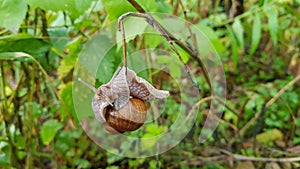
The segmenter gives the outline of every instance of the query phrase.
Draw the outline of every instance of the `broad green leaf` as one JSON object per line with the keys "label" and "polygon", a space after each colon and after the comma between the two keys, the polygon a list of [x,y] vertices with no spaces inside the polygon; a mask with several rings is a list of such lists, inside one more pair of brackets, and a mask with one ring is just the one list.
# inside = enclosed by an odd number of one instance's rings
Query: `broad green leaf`
{"label": "broad green leaf", "polygon": [[117,20],[118,18],[118,17],[127,12],[134,12],[136,11],[131,5],[129,2],[122,0],[102,0],[102,3],[106,10],[108,15],[108,19],[111,21]]}
{"label": "broad green leaf", "polygon": [[54,138],[58,131],[59,130],[64,126],[61,123],[54,119],[52,119],[47,121],[43,124],[43,125],[41,129],[40,135],[41,139],[44,144],[49,144]]}
{"label": "broad green leaf", "polygon": [[238,41],[241,48],[244,48],[244,31],[241,21],[239,19],[235,19],[233,24],[232,27]]}
{"label": "broad green leaf", "polygon": [[266,10],[268,17],[268,24],[270,32],[270,33],[274,46],[277,46],[278,36],[278,15],[275,8],[274,7],[270,8]]}
{"label": "broad green leaf", "polygon": [[219,40],[218,36],[215,34],[214,30],[207,26],[206,26],[199,24],[198,23],[197,27],[210,41],[214,47],[217,52],[217,53],[221,53],[224,52],[225,48],[224,47]]}
{"label": "broad green leaf", "polygon": [[26,15],[27,10],[27,6],[24,2],[23,0],[0,0],[0,19],[1,17],[0,27],[4,27],[12,31],[13,32],[17,32]]}
{"label": "broad green leaf", "polygon": [[259,15],[257,13],[255,16],[253,25],[252,30],[252,40],[250,52],[250,55],[253,55],[257,48],[259,44],[261,37],[261,20]]}
{"label": "broad green leaf", "polygon": [[[162,36],[154,33],[146,33],[142,36],[144,36],[145,42],[147,46],[151,48],[155,48],[159,46],[157,45],[159,45],[164,41],[165,41]],[[147,27],[146,30],[146,32],[148,28],[149,28],[151,27]]]}
{"label": "broad green leaf", "polygon": [[172,5],[166,1],[164,0],[162,1],[158,1],[156,2],[158,7],[157,12],[166,13],[171,13],[173,9]]}
{"label": "broad green leaf", "polygon": [[135,0],[148,12],[156,12],[158,7],[155,0]]}

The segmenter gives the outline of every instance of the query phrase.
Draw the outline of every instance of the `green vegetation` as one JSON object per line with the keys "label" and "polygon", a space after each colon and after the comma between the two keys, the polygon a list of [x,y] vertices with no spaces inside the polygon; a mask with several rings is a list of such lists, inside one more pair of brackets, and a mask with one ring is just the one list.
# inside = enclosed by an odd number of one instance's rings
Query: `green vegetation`
{"label": "green vegetation", "polygon": [[[78,57],[89,56],[109,50],[95,74],[97,87],[109,81],[114,72],[122,62],[122,44],[114,45],[110,39],[121,40],[120,36],[116,35],[117,27],[112,27],[119,16],[127,12],[138,12],[138,10],[126,0],[0,0],[0,146],[0,168],[194,168],[270,168],[274,167],[291,168],[300,167],[300,82],[300,0],[212,0],[135,0],[148,12],[155,12],[174,15],[191,23],[205,35],[215,49],[223,66],[226,77],[226,101],[219,99],[220,103],[225,102],[219,125],[211,137],[203,143],[198,142],[210,106],[211,96],[210,86],[207,82],[200,64],[185,51],[175,46],[184,61],[170,59],[168,56],[161,54],[157,60],[158,64],[164,64],[170,71],[170,76],[154,70],[150,72],[142,72],[138,74],[163,89],[170,90],[173,97],[168,98],[165,105],[166,110],[159,119],[142,127],[144,133],[134,132],[133,136],[145,138],[165,132],[177,117],[176,110],[188,111],[188,107],[180,105],[180,99],[199,103],[199,110],[196,121],[188,135],[175,147],[163,154],[146,158],[125,158],[106,151],[93,142],[83,130],[74,105],[72,89],[74,84],[73,74]],[[146,34],[127,37],[127,47],[128,53],[148,48],[162,49],[172,53],[169,43],[162,36]],[[178,83],[187,83],[183,81],[177,81],[168,77],[177,78],[183,76],[179,65],[186,63],[193,74],[193,80],[201,90],[198,98],[191,98],[185,93],[181,95],[176,91]],[[144,27],[144,31],[153,31],[142,19],[140,24],[125,24],[125,32],[132,34]],[[185,45],[193,43],[187,28],[185,37],[179,38]],[[206,48],[200,46],[197,50],[201,54]],[[152,146],[155,140],[141,145]],[[128,60],[128,66],[133,62],[131,56]],[[165,26],[171,33],[174,28]],[[145,61],[139,65],[147,65],[149,61]],[[88,103],[84,108],[91,111]],[[101,35],[105,30],[106,36]]]}

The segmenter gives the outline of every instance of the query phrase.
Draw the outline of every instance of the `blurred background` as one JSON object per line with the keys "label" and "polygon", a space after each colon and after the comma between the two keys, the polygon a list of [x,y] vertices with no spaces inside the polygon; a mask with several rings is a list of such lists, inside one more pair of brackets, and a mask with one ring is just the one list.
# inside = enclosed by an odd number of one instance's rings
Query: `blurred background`
{"label": "blurred background", "polygon": [[[179,94],[176,87],[177,83],[186,83],[186,79],[175,82],[170,77],[181,77],[182,71],[181,63],[162,55],[158,61],[169,69],[168,74],[153,72],[150,78],[145,72],[138,75],[146,78],[159,88],[170,90],[172,97],[165,103],[166,111],[149,125],[143,127],[143,133],[136,132],[132,134],[141,138],[156,135],[168,130],[168,125],[178,117],[174,115],[180,106],[181,99],[192,100],[199,108],[196,120],[186,137],[176,146],[165,153],[146,158],[129,158],[113,154],[98,146],[83,130],[76,114],[73,99],[73,74],[79,56],[91,55],[118,38],[116,34],[117,28],[109,27],[125,12],[138,12],[135,7],[125,0],[0,0],[0,136],[0,168],[108,168],[112,169],[123,168],[205,168],[209,169],[228,168],[250,169],[259,168],[279,168],[290,169],[300,167],[300,119],[300,0],[294,0],[162,0],[136,0],[146,11],[174,15],[198,28],[214,48],[217,57],[223,65],[226,81],[226,99],[219,99],[220,104],[225,104],[225,108],[219,111],[220,122],[213,134],[203,143],[199,142],[199,137],[210,107],[211,95],[210,86],[205,77],[205,73],[196,59],[181,51],[184,63],[190,68],[194,81],[200,89],[199,96],[195,98]],[[122,60],[122,49],[119,45],[109,49],[109,57],[105,57],[98,71],[103,79],[97,76],[93,85],[98,87],[102,84],[107,83]],[[128,39],[127,50],[131,52],[151,48],[171,51],[169,43],[160,36],[136,35]],[[186,29],[187,36],[178,39],[195,51],[205,50],[193,47],[192,38],[193,33]],[[134,27],[139,25],[132,24],[130,28],[135,31]],[[162,23],[167,30],[172,28]],[[88,46],[95,43],[93,50]],[[105,37],[99,35],[106,31]]]}

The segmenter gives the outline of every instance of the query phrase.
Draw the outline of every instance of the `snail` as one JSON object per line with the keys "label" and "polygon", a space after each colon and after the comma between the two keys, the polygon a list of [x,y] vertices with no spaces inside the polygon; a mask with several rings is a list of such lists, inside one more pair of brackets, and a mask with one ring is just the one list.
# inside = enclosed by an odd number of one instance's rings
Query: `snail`
{"label": "snail", "polygon": [[132,131],[136,130],[142,126],[146,119],[147,109],[147,103],[155,99],[164,99],[169,96],[169,92],[164,90],[159,90],[155,88],[148,82],[142,78],[137,76],[135,72],[126,67],[121,68],[117,69],[112,78],[107,84],[103,84],[97,89],[90,85],[80,79],[79,80],[90,88],[96,93],[92,100],[92,108],[95,116],[98,121],[104,125],[106,132],[110,134],[121,133],[128,131]]}

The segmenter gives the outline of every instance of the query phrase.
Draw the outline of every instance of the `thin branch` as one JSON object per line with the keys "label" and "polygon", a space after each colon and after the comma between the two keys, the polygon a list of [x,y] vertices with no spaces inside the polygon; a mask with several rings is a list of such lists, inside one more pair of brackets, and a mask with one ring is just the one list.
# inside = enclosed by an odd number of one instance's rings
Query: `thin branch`
{"label": "thin branch", "polygon": [[127,73],[127,55],[126,44],[126,40],[124,28],[124,24],[123,24],[122,20],[119,19],[118,22],[119,26],[119,30],[121,33],[122,37],[122,41],[123,57],[123,65],[126,69],[126,75]]}
{"label": "thin branch", "polygon": [[184,17],[187,22],[187,26],[190,36],[191,39],[194,47],[195,54],[197,55],[199,54],[197,45],[197,41],[195,36],[196,35],[192,33],[190,26],[191,26],[190,22],[188,22],[187,11],[186,11],[184,6],[181,0],[178,0],[179,4],[182,9],[184,16]]}
{"label": "thin branch", "polygon": [[[266,108],[267,108],[273,104],[283,93],[287,91],[288,88],[292,86],[297,82],[300,80],[300,73],[299,75],[282,88],[278,93],[266,103]],[[249,121],[240,131],[240,135],[244,135],[242,134],[260,117],[261,112],[257,112],[254,117],[250,120]]]}
{"label": "thin branch", "polygon": [[[200,90],[196,82],[192,78],[187,65],[183,62],[182,58],[174,45],[174,43],[180,47],[184,50],[188,52],[194,59],[195,57],[197,61],[201,66],[202,71],[204,71],[204,76],[211,89],[212,90],[209,78],[208,77],[208,73],[204,66],[203,62],[194,54],[193,50],[184,45],[182,42],[177,39],[170,33],[152,17],[150,14],[146,13],[140,13],[128,12],[130,13],[126,13],[120,16],[118,20],[119,25],[119,29],[122,30],[122,24],[121,24],[124,19],[128,17],[135,17],[144,18],[148,24],[152,26],[156,31],[160,33],[160,35],[166,39],[169,43],[171,47],[171,48],[178,56],[181,61],[185,66],[188,73],[188,74],[192,80],[193,84]],[[123,50],[124,52],[124,47]]]}
{"label": "thin branch", "polygon": [[[133,14],[132,16],[145,18],[149,25],[150,25],[157,31],[169,42],[173,42],[185,51],[195,60],[200,67],[208,84],[209,84],[212,93],[212,89],[210,81],[208,75],[208,73],[202,61],[198,56],[197,52],[194,52],[193,49],[190,48],[185,45],[179,40],[176,38],[159,23],[149,14],[146,14],[146,11],[134,0],[128,0],[128,1],[141,15],[138,16]],[[129,14],[130,15],[133,13]]]}
{"label": "thin branch", "polygon": [[296,162],[300,161],[300,157],[283,158],[274,158],[258,157],[249,157],[241,155],[236,154],[232,154],[232,153],[226,150],[221,149],[220,151],[225,154],[231,157],[235,160],[244,161],[248,161],[265,162],[278,162],[282,163],[291,162]]}
{"label": "thin branch", "polygon": [[216,162],[216,161],[218,162],[223,161],[227,161],[226,157],[228,156],[225,155],[215,155],[217,156],[206,157],[202,157],[202,156],[191,159],[183,160],[185,161],[180,162],[181,165],[196,166],[202,165],[206,163]]}
{"label": "thin branch", "polygon": [[139,12],[142,13],[146,13],[146,11],[134,0],[128,0],[128,2],[130,2],[133,7]]}

